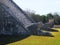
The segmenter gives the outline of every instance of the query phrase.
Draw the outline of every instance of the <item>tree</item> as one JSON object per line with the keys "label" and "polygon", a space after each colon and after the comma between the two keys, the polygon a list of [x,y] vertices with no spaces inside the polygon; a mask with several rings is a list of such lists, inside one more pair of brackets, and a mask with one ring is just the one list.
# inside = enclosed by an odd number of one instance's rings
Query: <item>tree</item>
{"label": "tree", "polygon": [[34,13],[31,17],[37,22],[41,21],[40,16],[41,15],[35,14],[34,16]]}
{"label": "tree", "polygon": [[49,19],[53,18],[53,16],[50,12],[48,15],[47,13],[47,19]]}
{"label": "tree", "polygon": [[58,24],[56,25],[60,24],[60,16],[56,13],[54,13],[54,20],[55,24]]}
{"label": "tree", "polygon": [[44,23],[48,22],[47,21],[47,19],[45,15],[41,15],[43,16],[40,16],[41,21]]}

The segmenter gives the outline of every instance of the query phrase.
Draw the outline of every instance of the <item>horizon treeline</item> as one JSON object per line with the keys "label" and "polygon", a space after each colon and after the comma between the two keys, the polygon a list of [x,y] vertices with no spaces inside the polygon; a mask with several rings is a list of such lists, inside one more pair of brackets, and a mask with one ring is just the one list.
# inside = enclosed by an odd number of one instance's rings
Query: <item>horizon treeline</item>
{"label": "horizon treeline", "polygon": [[36,14],[33,12],[25,11],[28,15],[32,17],[32,19],[36,21],[37,22],[43,21],[41,22],[46,23],[47,23],[50,18],[53,18],[54,20],[54,24],[56,25],[60,25],[60,15],[57,13],[53,13],[55,14],[49,13],[44,15]]}

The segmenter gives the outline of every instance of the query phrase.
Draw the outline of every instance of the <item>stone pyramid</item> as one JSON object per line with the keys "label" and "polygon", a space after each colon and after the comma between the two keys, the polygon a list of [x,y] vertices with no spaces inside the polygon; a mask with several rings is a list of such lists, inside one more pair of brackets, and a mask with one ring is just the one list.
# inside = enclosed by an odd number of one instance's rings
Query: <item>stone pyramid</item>
{"label": "stone pyramid", "polygon": [[[19,7],[15,4],[17,3],[15,3],[11,0],[0,0],[0,26],[1,24],[0,29],[0,34],[2,34],[6,35],[4,34],[13,35],[25,34],[30,35],[30,34],[39,35],[48,35],[46,36],[51,35],[49,32],[42,32],[41,30],[37,30],[37,25],[40,25],[37,23],[30,17]],[[43,27],[45,27],[45,25],[43,25],[42,28],[43,30]],[[44,28],[45,29],[49,30],[48,29],[50,28]]]}
{"label": "stone pyramid", "polygon": [[7,35],[5,34],[10,35],[16,35],[23,34],[27,34],[28,32],[29,35],[29,32],[27,31],[28,30],[24,28],[23,24],[17,21],[12,15],[9,11],[6,10],[8,10],[7,7],[0,3],[0,36],[2,34]]}

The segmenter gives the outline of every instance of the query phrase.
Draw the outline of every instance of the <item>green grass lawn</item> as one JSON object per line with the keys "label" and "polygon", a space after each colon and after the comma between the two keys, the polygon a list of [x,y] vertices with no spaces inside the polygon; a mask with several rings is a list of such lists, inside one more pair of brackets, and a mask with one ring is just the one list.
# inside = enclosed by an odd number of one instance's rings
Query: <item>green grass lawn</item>
{"label": "green grass lawn", "polygon": [[59,32],[50,32],[55,36],[53,37],[48,37],[44,36],[46,37],[42,36],[33,36],[33,35],[28,37],[28,38],[18,41],[13,43],[7,44],[8,45],[60,45],[60,30],[59,28],[54,28],[58,30],[59,30]]}

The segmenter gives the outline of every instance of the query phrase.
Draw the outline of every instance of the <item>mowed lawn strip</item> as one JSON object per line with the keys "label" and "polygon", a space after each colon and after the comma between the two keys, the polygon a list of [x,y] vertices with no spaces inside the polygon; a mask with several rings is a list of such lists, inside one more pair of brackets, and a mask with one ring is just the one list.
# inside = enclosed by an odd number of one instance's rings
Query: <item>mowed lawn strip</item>
{"label": "mowed lawn strip", "polygon": [[18,41],[13,43],[7,44],[8,45],[60,45],[60,32],[60,28],[55,28],[53,29],[59,30],[59,32],[50,32],[55,36],[53,37],[40,36],[33,36],[33,35],[28,37],[28,38]]}

